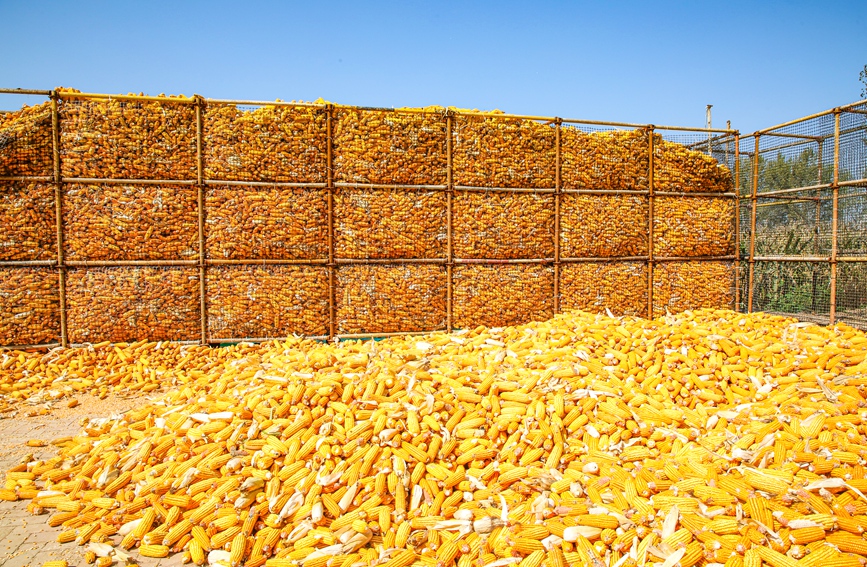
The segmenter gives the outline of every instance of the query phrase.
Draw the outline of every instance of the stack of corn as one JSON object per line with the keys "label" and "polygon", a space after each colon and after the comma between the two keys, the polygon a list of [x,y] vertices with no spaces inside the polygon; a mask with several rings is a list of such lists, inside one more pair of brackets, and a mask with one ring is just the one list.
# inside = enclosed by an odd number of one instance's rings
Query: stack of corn
{"label": "stack of corn", "polygon": [[607,309],[615,315],[643,316],[647,314],[647,265],[643,262],[579,262],[560,265],[560,303],[563,310],[579,309],[594,312],[601,312]]}
{"label": "stack of corn", "polygon": [[136,548],[145,557],[163,557],[175,552],[197,564],[232,566],[345,566],[614,565],[819,567],[824,564],[861,567],[867,557],[864,388],[867,384],[867,335],[848,327],[822,328],[775,316],[706,310],[651,320],[609,318],[576,312],[528,326],[327,345],[296,339],[259,346],[241,345],[215,352],[201,370],[178,376],[179,386],[159,401],[115,419],[92,419],[78,436],[54,441],[61,448],[57,457],[24,462],[7,472],[3,499],[29,499],[32,513],[50,513],[48,524],[61,527],[59,541]]}
{"label": "stack of corn", "polygon": [[561,141],[562,183],[564,188],[571,189],[634,190],[644,190],[648,189],[649,169],[649,138],[644,130],[584,132],[577,127],[565,125],[561,129]]}
{"label": "stack of corn", "polygon": [[603,257],[643,256],[647,255],[649,214],[648,197],[636,195],[606,195],[568,194],[561,198],[561,257]]}
{"label": "stack of corn", "polygon": [[699,197],[657,197],[655,201],[654,220],[654,256],[720,256],[733,255],[735,251],[735,200],[731,198]]}
{"label": "stack of corn", "polygon": [[654,187],[659,190],[670,191],[699,192],[724,192],[731,191],[733,187],[733,177],[729,168],[712,157],[702,152],[690,150],[681,144],[665,140],[659,135],[654,135]]}
{"label": "stack of corn", "polygon": [[498,259],[521,258],[551,258],[554,253],[554,234],[555,212],[553,195],[532,193],[480,192],[461,192],[454,197],[453,235],[454,255],[459,258],[479,258]]}
{"label": "stack of corn", "polygon": [[4,344],[31,345],[58,342],[60,335],[60,318],[58,282],[58,274],[51,268],[5,268],[0,268],[0,335]]}
{"label": "stack of corn", "polygon": [[108,341],[119,342],[147,339],[158,340],[198,340],[201,336],[200,324],[199,269],[186,267],[125,267],[69,269],[66,280],[69,341],[73,343]]}
{"label": "stack of corn", "polygon": [[653,315],[661,315],[667,312],[677,312],[687,309],[732,306],[734,302],[734,273],[735,267],[732,262],[714,261],[661,262],[654,265],[653,282]]}
{"label": "stack of corn", "polygon": [[0,225],[4,229],[0,236],[0,260],[39,260],[52,259],[56,254],[56,234],[54,194],[54,187],[46,183],[15,181],[0,181]]}
{"label": "stack of corn", "polygon": [[[204,173],[207,179],[225,180],[285,182],[325,182],[327,134],[325,113],[318,107],[269,105],[246,110],[233,104],[208,103],[203,114],[204,160]],[[194,141],[196,134],[194,130],[188,134]]]}
{"label": "stack of corn", "polygon": [[532,320],[544,320],[553,316],[553,269],[549,266],[537,264],[504,265],[500,264],[488,265],[471,264],[456,266],[453,271],[454,328],[471,328],[478,325],[499,326],[515,325]]}
{"label": "stack of corn", "polygon": [[53,173],[52,130],[51,108],[49,102],[33,106],[25,106],[19,111],[7,113],[0,113],[0,140],[4,140],[0,147],[0,176],[47,176]]}

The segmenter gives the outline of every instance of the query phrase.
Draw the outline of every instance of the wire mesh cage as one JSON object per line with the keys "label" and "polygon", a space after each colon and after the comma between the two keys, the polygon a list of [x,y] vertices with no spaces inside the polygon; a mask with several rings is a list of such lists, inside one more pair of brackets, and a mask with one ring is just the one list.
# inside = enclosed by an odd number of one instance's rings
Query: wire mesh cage
{"label": "wire mesh cage", "polygon": [[654,226],[653,238],[654,256],[682,257],[687,256],[726,256],[735,254],[735,210],[737,202],[733,198],[695,197],[656,197],[653,222]]}
{"label": "wire mesh cage", "polygon": [[752,310],[768,312],[793,316],[803,320],[813,321],[825,324],[829,323],[830,300],[830,265],[826,262],[756,261],[754,269],[752,292],[753,301]]}
{"label": "wire mesh cage", "polygon": [[75,98],[75,94],[65,91],[62,96],[59,112],[60,128],[60,147],[62,176],[72,178],[157,180],[195,180],[197,169],[197,143],[196,110],[193,99],[174,97],[143,100],[120,97],[103,99]]}
{"label": "wire mesh cage", "polygon": [[52,110],[49,102],[45,101],[44,97],[26,97],[33,105],[29,106],[25,105],[19,110],[0,114],[0,176],[14,177],[19,176],[49,176],[53,174]]}
{"label": "wire mesh cage", "polygon": [[56,242],[55,191],[53,186],[47,183],[32,181],[0,181],[0,257],[0,261],[48,260],[56,259],[57,251]]}
{"label": "wire mesh cage", "polygon": [[867,329],[867,278],[867,262],[841,262],[837,264],[836,279],[836,294],[835,303],[837,320],[862,329]]}
{"label": "wire mesh cage", "polygon": [[[863,257],[867,256],[867,184],[860,186],[847,186],[839,189],[838,204],[837,251],[840,256],[854,256]],[[823,203],[825,209],[831,209],[833,205],[826,200]]]}
{"label": "wire mesh cage", "polygon": [[725,156],[725,144],[720,145],[720,139],[709,132],[696,132],[666,131],[662,130],[655,133],[653,137],[653,168],[654,190],[661,192],[684,192],[719,193],[732,191],[734,186],[734,176],[731,167],[733,158],[718,161],[718,157]]}
{"label": "wire mesh cage", "polygon": [[266,259],[303,260],[322,259],[328,257],[328,223],[327,196],[324,190],[317,188],[293,188],[266,186],[208,186],[205,195],[205,239],[206,255],[208,259],[255,260]]}
{"label": "wire mesh cage", "polygon": [[197,268],[166,267],[126,267],[76,268],[68,270],[66,285],[67,318],[70,342],[75,343],[108,341],[121,342],[140,340],[197,340],[201,338],[199,272]]}
{"label": "wire mesh cage", "polygon": [[545,320],[553,316],[553,270],[551,266],[535,264],[471,264],[455,266],[453,270],[454,289],[453,294],[454,310],[453,323],[456,328],[472,328],[479,325],[498,327],[522,324],[532,321]]}
{"label": "wire mesh cage", "polygon": [[325,111],[321,105],[282,103],[247,105],[208,101],[203,111],[203,145],[204,175],[207,180],[259,182],[320,183],[326,181],[327,161],[327,120]]}
{"label": "wire mesh cage", "polygon": [[445,266],[417,264],[392,264],[386,265],[351,265],[338,267],[336,275],[336,321],[339,334],[408,332],[441,330],[446,327],[447,311],[447,275]]}
{"label": "wire mesh cage", "polygon": [[338,258],[359,259],[402,259],[443,258],[446,254],[447,228],[447,197],[443,191],[409,191],[405,190],[338,188],[334,194],[334,253]]}
{"label": "wire mesh cage", "polygon": [[560,267],[560,306],[563,311],[577,309],[593,312],[604,312],[607,308],[614,316],[646,316],[648,297],[647,274],[647,264],[643,262],[583,262],[566,264]]}
{"label": "wire mesh cage", "polygon": [[198,206],[196,189],[188,186],[156,185],[68,184],[64,188],[63,209],[64,252],[67,260],[194,260],[198,258]]}
{"label": "wire mesh cage", "polygon": [[713,261],[660,262],[654,266],[653,281],[653,312],[655,316],[663,315],[667,312],[675,313],[689,309],[706,308],[734,308],[735,262]]}
{"label": "wire mesh cage", "polygon": [[816,191],[809,190],[800,192],[768,197],[758,197],[756,204],[755,253],[758,256],[813,256],[825,253],[830,249],[830,207],[818,196]]}
{"label": "wire mesh cage", "polygon": [[554,255],[554,234],[555,216],[554,195],[528,192],[516,193],[493,191],[456,191],[453,204],[453,244],[454,256],[461,258],[518,259],[548,258]]}
{"label": "wire mesh cage", "polygon": [[248,265],[244,266],[209,266],[206,272],[208,332],[209,339],[268,338],[278,338],[298,333],[313,336],[326,336],[329,315],[328,276],[326,268],[313,266]]}
{"label": "wire mesh cage", "polygon": [[556,184],[556,128],[554,124],[532,120],[487,114],[483,116],[469,115],[455,116],[453,136],[453,178],[455,184],[461,186],[507,188],[554,188]]}
{"label": "wire mesh cage", "polygon": [[623,257],[646,256],[648,252],[648,232],[649,198],[645,195],[569,194],[561,196],[560,215],[560,249],[561,257]]}
{"label": "wire mesh cage", "polygon": [[649,169],[649,137],[645,129],[618,129],[566,123],[561,127],[561,182],[564,189],[613,190],[644,190],[648,189]]}
{"label": "wire mesh cage", "polygon": [[845,111],[840,113],[839,126],[839,132],[838,181],[843,182],[867,179],[867,103],[849,106]]}
{"label": "wire mesh cage", "polygon": [[60,341],[60,310],[58,272],[54,268],[32,267],[24,267],[6,268],[0,267],[0,335],[3,339],[2,344],[11,345],[34,345],[55,343]]}
{"label": "wire mesh cage", "polygon": [[334,173],[336,182],[375,184],[433,185],[444,185],[447,181],[447,122],[444,109],[432,109],[425,111],[339,108],[335,113],[334,138]]}

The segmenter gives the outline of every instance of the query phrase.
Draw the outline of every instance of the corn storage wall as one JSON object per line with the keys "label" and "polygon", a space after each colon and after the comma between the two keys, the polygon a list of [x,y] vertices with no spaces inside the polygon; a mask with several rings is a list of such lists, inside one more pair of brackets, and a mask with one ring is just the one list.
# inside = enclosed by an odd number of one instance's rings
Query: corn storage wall
{"label": "corn storage wall", "polygon": [[226,342],[287,336],[346,337],[515,324],[576,308],[645,316],[698,307],[730,307],[735,304],[736,199],[734,170],[738,145],[735,132],[596,123],[440,108],[374,109],[318,103],[221,101],[192,97],[107,96],[60,90],[41,93],[48,101],[0,117],[0,218],[8,229],[0,239],[0,345],[123,341],[139,339]]}

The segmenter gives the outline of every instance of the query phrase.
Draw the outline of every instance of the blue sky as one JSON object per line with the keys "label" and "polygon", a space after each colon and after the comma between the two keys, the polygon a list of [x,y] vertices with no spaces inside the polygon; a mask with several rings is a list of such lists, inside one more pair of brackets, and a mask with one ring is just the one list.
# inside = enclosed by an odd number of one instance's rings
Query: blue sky
{"label": "blue sky", "polygon": [[[673,125],[704,126],[705,104],[713,104],[714,126],[723,126],[728,118],[744,133],[861,98],[858,73],[867,62],[867,0],[858,1],[592,2],[448,2],[353,2],[93,1],[72,2],[0,0],[0,28],[5,38],[0,53],[0,87],[49,88],[62,85],[90,92],[196,93],[213,98],[312,100],[321,97],[339,103],[378,106],[447,105],[524,114]],[[23,99],[0,95],[0,108],[18,107]]]}

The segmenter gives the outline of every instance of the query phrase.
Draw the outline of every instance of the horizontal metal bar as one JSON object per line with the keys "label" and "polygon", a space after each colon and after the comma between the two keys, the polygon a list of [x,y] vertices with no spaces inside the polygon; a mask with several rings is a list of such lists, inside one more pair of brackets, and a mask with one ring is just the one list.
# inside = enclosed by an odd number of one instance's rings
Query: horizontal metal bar
{"label": "horizontal metal bar", "polygon": [[335,258],[336,265],[378,265],[401,264],[446,264],[447,260],[443,258],[427,258],[405,259],[361,259]]}
{"label": "horizontal metal bar", "polygon": [[188,266],[199,266],[198,260],[72,260],[65,262],[65,265],[71,267],[114,267],[137,266],[149,267]]}
{"label": "horizontal metal bar", "polygon": [[780,124],[757,131],[750,136],[760,135],[789,126],[797,124],[828,115],[833,114],[835,110],[833,108],[825,111],[788,121]]}
{"label": "horizontal metal bar", "polygon": [[88,178],[62,177],[61,182],[69,184],[73,183],[80,184],[113,184],[136,185],[177,185],[192,186],[196,185],[196,180],[159,180],[137,179],[122,179],[100,178]]}
{"label": "horizontal metal bar", "polygon": [[784,195],[802,191],[813,191],[817,190],[828,189],[832,187],[831,182],[826,184],[821,184],[810,186],[792,188],[756,193],[756,198],[769,197],[775,197],[780,195]]}
{"label": "horizontal metal bar", "polygon": [[556,188],[519,188],[497,187],[465,186],[461,185],[455,185],[454,188],[456,191],[475,192],[502,192],[525,193],[556,193]]}
{"label": "horizontal metal bar", "polygon": [[60,342],[56,342],[52,343],[48,343],[29,345],[0,345],[0,351],[5,350],[16,350],[20,351],[29,350],[48,350],[62,346]]}
{"label": "horizontal metal bar", "polygon": [[436,329],[438,330],[422,331],[392,332],[386,333],[361,333],[337,334],[336,338],[340,340],[365,339],[398,337],[403,336],[418,336],[446,332],[446,329]]}
{"label": "horizontal metal bar", "polygon": [[738,130],[703,128],[690,127],[670,126],[650,124],[649,127],[654,129],[655,133],[662,131],[674,131],[691,132],[703,134],[712,133],[716,133],[733,135],[738,133]]}
{"label": "horizontal metal bar", "polygon": [[560,257],[560,263],[592,263],[596,262],[601,263],[618,262],[637,262],[646,261],[650,258],[647,255],[643,256],[606,257]]}
{"label": "horizontal metal bar", "polygon": [[867,105],[867,99],[862,99],[862,100],[847,104],[840,107],[838,108],[842,111],[852,111],[849,109],[851,109],[857,106],[862,106]]}
{"label": "horizontal metal bar", "polygon": [[55,260],[5,260],[0,262],[0,267],[38,267],[55,266],[58,262]]}
{"label": "horizontal metal bar", "polygon": [[397,190],[428,190],[432,191],[439,190],[446,190],[448,185],[420,185],[398,184],[381,184],[363,183],[337,182],[333,185],[339,188],[362,189],[379,189],[388,190],[392,189]]}
{"label": "horizontal metal bar", "polygon": [[792,148],[812,143],[811,141],[805,140],[800,140],[798,141],[790,142],[783,144],[766,147],[759,149],[759,155],[763,154],[784,149]]}
{"label": "horizontal metal bar", "polygon": [[[149,341],[154,342],[168,343],[182,345],[200,345],[202,341],[198,340],[166,340],[162,341]],[[89,347],[99,343],[84,342],[82,343],[70,343],[67,347],[74,348],[78,348]],[[112,345],[121,344],[130,344],[128,343],[121,343],[113,342]]]}
{"label": "horizontal metal bar", "polygon": [[0,90],[0,94],[7,94],[30,95],[35,95],[50,96],[51,90],[20,89],[12,89],[2,88]]}
{"label": "horizontal metal bar", "polygon": [[48,182],[53,181],[53,176],[0,176],[0,182],[5,181],[37,181]]}
{"label": "horizontal metal bar", "polygon": [[333,109],[342,110],[376,112],[406,114],[422,114],[443,115],[449,110],[441,106],[435,109],[415,108],[409,108],[373,107],[333,104]]}
{"label": "horizontal metal bar", "polygon": [[57,91],[58,98],[71,100],[80,99],[109,100],[128,101],[143,101],[164,102],[184,105],[189,104],[195,104],[197,99],[189,97],[152,96],[144,95],[115,95],[99,93],[84,93],[64,91]]}
{"label": "horizontal metal bar", "polygon": [[722,261],[730,261],[739,259],[736,255],[727,255],[723,256],[654,256],[654,262],[689,262],[694,261],[699,262]]}
{"label": "horizontal metal bar", "polygon": [[860,263],[867,262],[867,255],[863,256],[837,256],[837,263]]}
{"label": "horizontal metal bar", "polygon": [[843,181],[837,183],[837,187],[860,186],[862,185],[867,186],[867,178],[862,178],[857,180]]}
{"label": "horizontal metal bar", "polygon": [[[649,195],[649,190],[645,189],[638,190],[618,189],[561,189],[561,194],[582,194],[591,195],[595,194],[600,195]],[[655,192],[654,194],[659,194]]]}
{"label": "horizontal metal bar", "polygon": [[247,265],[251,266],[262,265],[327,265],[328,259],[209,259],[205,259],[205,265],[219,266],[222,265]]}
{"label": "horizontal metal bar", "polygon": [[761,135],[764,136],[787,137],[790,138],[798,138],[810,141],[818,142],[824,139],[824,136],[813,136],[797,134],[786,133],[780,132],[765,132]]}
{"label": "horizontal metal bar", "polygon": [[327,183],[281,182],[251,181],[232,181],[210,180],[204,180],[204,185],[209,186],[226,186],[230,187],[234,186],[245,187],[258,187],[281,188],[323,188],[327,187]]}
{"label": "horizontal metal bar", "polygon": [[263,101],[245,100],[221,99],[203,98],[203,101],[208,104],[221,104],[230,105],[253,106],[276,106],[295,107],[318,108],[323,109],[328,106],[325,104],[284,101]]}
{"label": "horizontal metal bar", "polygon": [[776,256],[772,255],[766,255],[764,256],[756,256],[752,259],[757,262],[803,262],[808,263],[827,262],[831,261],[829,256],[792,256],[780,255]]}
{"label": "horizontal metal bar", "polygon": [[[233,344],[249,342],[252,343],[258,343],[276,341],[284,341],[294,337],[291,336],[286,336],[282,337],[278,337],[234,338],[210,338],[206,341],[210,344]],[[328,335],[317,335],[313,336],[299,335],[300,338],[312,340],[328,340]]]}
{"label": "horizontal metal bar", "polygon": [[488,264],[492,265],[509,264],[545,264],[555,262],[554,258],[519,259],[486,259],[464,258],[454,258],[454,264]]}
{"label": "horizontal metal bar", "polygon": [[654,191],[654,196],[683,197],[698,197],[721,198],[737,198],[739,194],[731,192],[698,192],[680,191],[676,192],[668,191]]}
{"label": "horizontal metal bar", "polygon": [[454,110],[454,115],[458,117],[475,117],[501,119],[515,119],[539,121],[555,122],[561,119],[554,117],[544,116],[522,115],[516,114],[498,113],[487,111]]}

